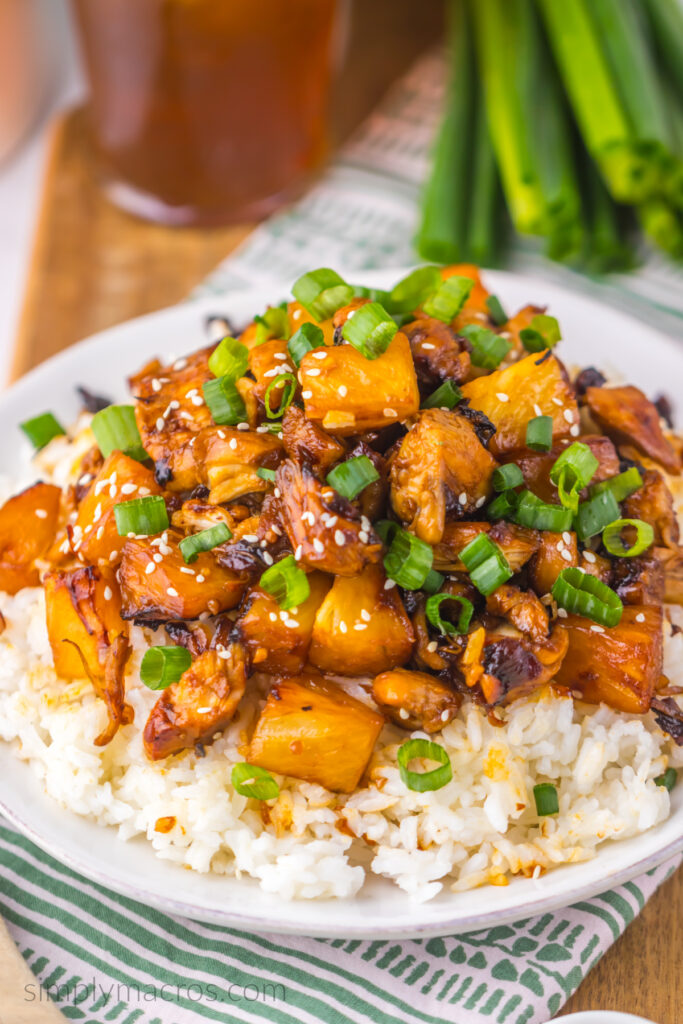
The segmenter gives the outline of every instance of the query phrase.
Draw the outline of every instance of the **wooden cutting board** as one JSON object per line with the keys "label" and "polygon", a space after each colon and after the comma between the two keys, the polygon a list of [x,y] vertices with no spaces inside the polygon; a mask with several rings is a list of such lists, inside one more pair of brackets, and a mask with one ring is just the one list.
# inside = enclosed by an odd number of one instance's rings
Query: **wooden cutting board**
{"label": "wooden cutting board", "polygon": [[[180,301],[247,235],[253,224],[210,230],[177,230],[146,224],[118,211],[103,198],[97,187],[82,111],[66,114],[54,127],[30,271],[12,367],[13,378],[76,341],[112,324]],[[681,967],[683,956],[683,871],[662,888],[589,976],[561,1014],[587,1009],[617,1009],[650,1018],[661,1024],[681,1024]],[[375,0],[358,6],[352,32],[349,59],[337,97],[335,124],[342,139],[376,103],[384,89],[433,38],[438,30],[440,0],[421,0],[418,20],[412,0]],[[379,49],[371,41],[380,38],[383,44]]]}

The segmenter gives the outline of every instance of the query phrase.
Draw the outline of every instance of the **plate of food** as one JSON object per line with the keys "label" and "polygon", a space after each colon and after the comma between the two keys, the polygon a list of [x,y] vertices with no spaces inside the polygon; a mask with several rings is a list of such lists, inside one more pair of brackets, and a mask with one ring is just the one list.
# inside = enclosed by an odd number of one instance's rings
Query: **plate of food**
{"label": "plate of food", "polygon": [[320,268],[285,286],[201,299],[102,332],[30,372],[0,398],[3,436],[0,528],[0,807],[9,820],[60,861],[109,888],[168,912],[254,931],[364,937],[452,933],[525,917],[596,894],[664,861],[683,848],[683,786],[674,787],[683,761],[683,570],[677,515],[683,507],[680,442],[668,393],[683,376],[683,350],[645,325],[543,281],[462,266],[348,276]]}

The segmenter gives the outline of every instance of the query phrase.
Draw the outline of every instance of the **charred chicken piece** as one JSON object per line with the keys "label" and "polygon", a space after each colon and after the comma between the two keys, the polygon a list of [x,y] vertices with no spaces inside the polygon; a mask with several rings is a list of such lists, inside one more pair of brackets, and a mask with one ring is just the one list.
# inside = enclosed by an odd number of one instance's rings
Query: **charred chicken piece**
{"label": "charred chicken piece", "polygon": [[[528,451],[513,459],[521,469],[526,486],[543,501],[556,504],[560,502],[556,486],[550,481],[549,474],[554,463],[568,445],[564,442],[555,445],[548,453],[536,453]],[[580,435],[576,440],[589,447],[599,464],[591,480],[591,484],[597,483],[620,473],[620,464],[619,457],[610,439],[601,435]],[[588,492],[586,488],[581,494],[581,500],[586,499]]]}
{"label": "charred chicken piece", "polygon": [[97,746],[109,744],[119,727],[133,721],[133,710],[125,703],[124,671],[129,652],[126,625],[120,617],[120,595],[114,574],[109,570],[92,567],[80,567],[69,571],[49,572],[44,579],[46,606],[47,629],[57,675],[66,679],[89,677],[97,696],[106,703],[109,720],[108,726],[94,741]]}
{"label": "charred chicken piece", "polygon": [[542,642],[548,635],[549,624],[547,611],[536,595],[530,591],[523,591],[511,584],[504,584],[487,598],[486,605],[487,610],[490,614],[507,619],[523,634],[529,636],[534,642]]}
{"label": "charred chicken piece", "polygon": [[659,414],[655,406],[638,388],[631,386],[610,388],[602,387],[597,388],[591,387],[586,390],[585,399],[592,417],[604,431],[617,444],[631,445],[660,464],[671,473],[679,473],[681,469],[680,459],[673,446],[665,436],[660,424]]}
{"label": "charred chicken piece", "polygon": [[428,317],[422,317],[405,326],[403,330],[409,341],[419,383],[425,389],[435,389],[441,382],[448,379],[460,382],[466,379],[469,373],[471,364],[466,342],[455,333],[453,329],[439,320]]}
{"label": "charred chicken piece", "polygon": [[679,539],[679,526],[674,507],[672,495],[661,473],[656,470],[649,469],[642,473],[643,486],[628,497],[623,504],[623,513],[626,518],[642,519],[653,527],[655,544],[676,549]]}
{"label": "charred chicken piece", "polygon": [[282,441],[287,455],[301,465],[308,464],[322,476],[337,462],[344,458],[346,450],[342,442],[334,438],[318,425],[307,419],[302,409],[291,404],[286,411],[282,423]]}
{"label": "charred chicken piece", "polygon": [[120,562],[124,541],[117,531],[114,508],[119,503],[149,495],[161,495],[161,489],[156,482],[153,472],[137,461],[117,451],[112,453],[105,461],[80,504],[77,518],[71,531],[71,547],[80,559],[91,564],[117,566]]}
{"label": "charred chicken piece", "polygon": [[664,599],[665,583],[664,569],[657,557],[650,553],[646,555],[634,558],[614,558],[610,584],[625,604],[632,605],[650,605],[661,606]]}
{"label": "charred chicken piece", "polygon": [[553,441],[570,436],[571,427],[578,427],[579,417],[575,396],[565,377],[562,366],[554,356],[534,353],[505,368],[478,378],[464,385],[462,389],[464,397],[469,399],[471,407],[482,411],[495,426],[496,431],[489,444],[490,451],[497,458],[507,453],[525,449],[528,421],[541,414],[549,416],[553,421]]}
{"label": "charred chicken piece", "polygon": [[299,607],[283,612],[275,599],[259,587],[254,588],[245,598],[244,609],[235,625],[235,635],[239,637],[250,652],[251,662],[255,671],[291,675],[299,673],[306,663],[316,614],[331,585],[331,579],[323,573],[313,572],[308,575],[310,595]]}
{"label": "charred chicken piece", "polygon": [[529,560],[539,547],[541,534],[537,531],[501,520],[493,525],[487,522],[447,523],[441,542],[435,546],[433,567],[438,570],[464,571],[465,568],[459,557],[461,551],[482,532],[488,533],[490,537],[501,549],[513,572],[518,572]]}
{"label": "charred chicken piece", "polygon": [[556,682],[578,692],[590,703],[604,702],[616,710],[637,714],[644,714],[648,709],[662,670],[662,608],[651,605],[625,605],[619,625],[606,629],[581,616],[570,615],[561,621],[569,636],[568,654],[557,675]]}
{"label": "charred chicken piece", "polygon": [[491,478],[497,463],[480,441],[470,419],[454,413],[433,409],[421,413],[416,424],[404,438],[391,467],[391,501],[396,514],[421,539],[431,544],[438,544],[443,538],[447,517],[458,518],[471,514],[482,505],[491,491]]}
{"label": "charred chicken piece", "polygon": [[271,771],[318,784],[331,791],[350,793],[357,787],[369,761],[376,741],[384,723],[383,716],[349,695],[339,687],[313,674],[277,680],[257,721],[251,741],[247,762]]}
{"label": "charred chicken piece", "polygon": [[268,490],[270,484],[256,473],[260,467],[276,469],[282,455],[282,445],[278,438],[269,433],[261,433],[227,427],[212,427],[202,432],[193,447],[201,481],[210,488],[209,502],[216,505],[232,501],[247,494],[262,493]]}
{"label": "charred chicken piece", "polygon": [[233,643],[224,651],[208,650],[195,659],[177,682],[173,683],[164,690],[154,706],[145,725],[143,736],[144,747],[149,759],[159,760],[199,744],[206,744],[231,721],[245,691],[248,670],[245,650],[240,644]]}
{"label": "charred chicken piece", "polygon": [[386,351],[376,359],[369,360],[352,345],[344,344],[327,349],[323,360],[315,357],[322,351],[307,352],[301,361],[299,373],[307,418],[336,435],[360,434],[369,429],[380,428],[406,419],[418,413],[420,399],[410,347],[407,337],[400,330],[394,337]]}
{"label": "charred chicken piece", "polygon": [[168,530],[158,537],[140,537],[128,539],[125,544],[119,574],[122,597],[122,618],[144,621],[189,620],[198,618],[201,614],[214,615],[236,606],[239,602],[248,579],[248,574],[240,575],[220,567],[211,552],[201,552],[191,566],[187,566],[178,545],[183,536],[174,530]]}
{"label": "charred chicken piece", "polygon": [[514,699],[525,696],[554,679],[567,656],[569,640],[567,632],[562,626],[556,625],[546,640],[534,642],[531,638],[488,634],[484,643],[481,664],[483,671],[478,681],[487,704],[508,703]]}
{"label": "charred chicken piece", "polygon": [[367,564],[379,562],[383,546],[368,520],[363,518],[359,510],[331,487],[321,484],[308,466],[300,466],[291,460],[285,460],[277,471],[276,486],[280,493],[280,506],[282,522],[291,546],[295,553],[300,550],[300,558],[303,564],[334,574],[344,576],[357,576]]}
{"label": "charred chicken piece", "polygon": [[316,613],[309,653],[309,661],[321,670],[348,675],[373,675],[407,662],[411,656],[414,640],[412,626],[396,588],[385,589],[386,576],[381,566],[369,565],[355,578],[337,577]]}
{"label": "charred chicken piece", "polygon": [[37,586],[40,580],[35,561],[46,554],[55,537],[58,523],[61,493],[58,487],[40,482],[33,485],[8,500],[0,509],[0,590],[10,594],[15,594],[24,587]]}
{"label": "charred chicken piece", "polygon": [[428,674],[399,668],[376,675],[372,685],[372,695],[381,710],[398,725],[409,730],[421,729],[430,734],[438,732],[456,716],[464,697],[441,681]]}

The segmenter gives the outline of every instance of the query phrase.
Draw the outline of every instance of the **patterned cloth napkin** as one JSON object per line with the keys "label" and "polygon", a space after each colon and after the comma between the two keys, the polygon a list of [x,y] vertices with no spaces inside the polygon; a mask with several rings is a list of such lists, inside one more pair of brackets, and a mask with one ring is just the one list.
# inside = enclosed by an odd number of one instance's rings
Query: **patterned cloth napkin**
{"label": "patterned cloth napkin", "polygon": [[[205,1021],[272,1022],[276,1024],[365,1024],[429,1024],[448,1021],[464,1024],[541,1024],[555,1015],[589,971],[681,861],[679,857],[622,886],[563,910],[465,935],[416,940],[351,941],[252,935],[165,915],[99,887],[54,860],[5,823],[0,823],[0,910],[34,974],[68,1019],[93,1024],[200,1024]],[[278,287],[313,265],[328,265],[345,270],[407,265],[416,260],[410,244],[416,226],[419,185],[424,177],[444,80],[443,61],[433,54],[417,64],[347,146],[319,184],[294,207],[263,225],[211,277],[199,292],[223,292],[269,282]],[[683,302],[680,271],[651,255],[636,274],[598,282],[543,261],[530,245],[518,245],[511,266],[591,293],[673,333],[680,332]],[[37,988],[26,992],[27,1006],[40,997]]]}

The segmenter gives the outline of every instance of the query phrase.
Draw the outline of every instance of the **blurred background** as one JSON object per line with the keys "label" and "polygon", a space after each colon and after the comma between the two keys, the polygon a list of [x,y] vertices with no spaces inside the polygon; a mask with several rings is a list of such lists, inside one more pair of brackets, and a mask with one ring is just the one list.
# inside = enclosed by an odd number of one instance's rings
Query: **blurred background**
{"label": "blurred background", "polygon": [[[683,7],[674,0],[229,0],[0,0],[0,379],[6,379],[92,330],[182,298],[263,219],[308,193],[330,162],[339,161],[383,174],[387,192],[408,205],[404,259],[516,267],[525,254],[591,280],[628,275],[662,310],[677,309],[683,241]],[[391,85],[390,99],[367,121]]]}

